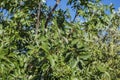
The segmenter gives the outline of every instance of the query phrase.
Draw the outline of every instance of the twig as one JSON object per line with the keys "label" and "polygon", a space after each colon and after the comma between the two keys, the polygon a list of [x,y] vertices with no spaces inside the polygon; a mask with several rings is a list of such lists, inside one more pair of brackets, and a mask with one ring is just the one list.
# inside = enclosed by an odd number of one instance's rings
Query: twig
{"label": "twig", "polygon": [[73,19],[72,23],[75,22],[77,15],[78,17],[78,12],[76,10],[76,13]]}
{"label": "twig", "polygon": [[56,3],[50,13],[49,13],[45,23],[45,28],[47,28],[48,23],[53,13],[59,4],[60,2],[60,0],[56,0]]}

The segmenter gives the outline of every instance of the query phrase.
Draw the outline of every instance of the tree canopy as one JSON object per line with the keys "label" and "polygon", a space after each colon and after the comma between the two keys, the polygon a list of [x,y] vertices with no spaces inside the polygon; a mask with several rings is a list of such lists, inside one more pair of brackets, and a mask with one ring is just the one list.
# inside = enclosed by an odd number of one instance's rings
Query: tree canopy
{"label": "tree canopy", "polygon": [[101,3],[101,0],[68,0],[66,5],[71,7],[75,12],[75,15],[72,20],[69,9],[64,10],[60,8],[57,8],[61,0],[57,0],[53,7],[47,5],[44,0],[0,0],[0,80],[119,80],[120,78],[120,10],[116,11],[115,12],[113,4],[107,5]]}

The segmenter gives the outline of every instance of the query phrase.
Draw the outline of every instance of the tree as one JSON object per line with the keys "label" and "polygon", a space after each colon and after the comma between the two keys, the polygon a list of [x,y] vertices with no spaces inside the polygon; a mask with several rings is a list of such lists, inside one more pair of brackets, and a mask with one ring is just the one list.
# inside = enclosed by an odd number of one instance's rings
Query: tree
{"label": "tree", "polygon": [[[16,79],[29,80],[119,80],[120,78],[120,63],[119,65],[120,59],[119,51],[120,49],[120,22],[120,11],[115,11],[113,5],[106,5],[102,4],[100,0],[68,0],[68,3],[65,5],[70,5],[76,12],[74,19],[70,20],[69,10],[56,9],[60,2],[60,0],[56,0],[56,4],[54,5],[52,9],[43,2],[43,0],[4,0],[0,0],[0,58],[0,79],[5,80],[7,79],[12,80]],[[2,13],[6,11],[6,17],[4,13]],[[76,20],[77,17],[81,20]]]}

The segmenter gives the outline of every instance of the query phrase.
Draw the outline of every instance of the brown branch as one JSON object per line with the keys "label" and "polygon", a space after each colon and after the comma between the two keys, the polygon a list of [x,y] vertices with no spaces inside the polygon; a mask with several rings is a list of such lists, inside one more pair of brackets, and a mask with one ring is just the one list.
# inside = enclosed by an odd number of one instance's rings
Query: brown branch
{"label": "brown branch", "polygon": [[40,25],[40,21],[41,11],[41,2],[39,2],[38,7],[37,14],[36,27],[36,36],[38,34],[38,30]]}
{"label": "brown branch", "polygon": [[48,23],[53,13],[59,4],[60,2],[60,0],[56,0],[56,3],[50,13],[49,13],[45,23],[45,28],[47,28]]}

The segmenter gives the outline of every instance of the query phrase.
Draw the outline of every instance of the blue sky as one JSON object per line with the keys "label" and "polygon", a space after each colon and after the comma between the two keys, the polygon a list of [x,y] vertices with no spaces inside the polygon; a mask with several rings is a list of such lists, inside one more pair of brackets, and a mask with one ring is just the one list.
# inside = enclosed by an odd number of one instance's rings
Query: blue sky
{"label": "blue sky", "polygon": [[[104,4],[108,4],[108,5],[112,3],[114,4],[115,10],[119,10],[118,9],[120,6],[120,0],[102,0],[103,5]],[[70,11],[71,15],[74,16],[75,12],[75,11],[70,9],[70,7],[71,6],[66,6],[66,4],[68,0],[61,0],[60,4],[59,4],[58,8],[62,8],[63,10],[67,8],[71,10]],[[47,5],[50,6],[54,6],[55,2],[55,0],[46,0]]]}
{"label": "blue sky", "polygon": [[[70,10],[70,15],[71,13],[72,17],[74,16],[75,12],[74,10],[70,9],[70,6],[66,6],[66,4],[68,0],[61,0],[61,1],[58,7],[56,8],[60,8],[64,10],[67,8]],[[110,4],[113,3],[115,8],[115,10],[119,10],[118,9],[120,6],[120,0],[102,0],[102,3],[106,4]],[[55,3],[55,0],[46,0],[47,5],[53,7]],[[5,12],[7,11],[5,10],[3,11],[5,16],[9,13]]]}
{"label": "blue sky", "polygon": [[103,0],[101,1],[105,4],[108,4],[113,3],[116,10],[120,7],[120,0]]}
{"label": "blue sky", "polygon": [[[120,0],[102,0],[102,3],[107,4],[113,3],[116,9],[119,7],[120,7]],[[68,0],[61,0],[61,1],[58,7],[63,9],[68,8],[66,5],[66,4]],[[46,0],[47,4],[47,5],[52,6],[55,4],[55,0]]]}

